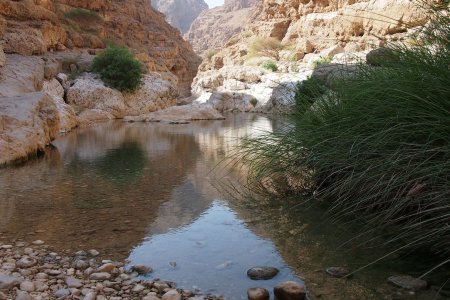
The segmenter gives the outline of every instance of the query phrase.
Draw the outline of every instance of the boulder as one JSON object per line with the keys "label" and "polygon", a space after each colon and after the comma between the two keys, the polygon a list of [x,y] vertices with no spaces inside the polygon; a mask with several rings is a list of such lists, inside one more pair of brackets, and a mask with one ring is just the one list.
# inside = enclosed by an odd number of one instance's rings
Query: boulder
{"label": "boulder", "polygon": [[276,276],[279,272],[280,271],[276,268],[267,266],[260,266],[256,267],[253,267],[247,270],[247,275],[250,279],[255,280],[267,280],[272,278]]}
{"label": "boulder", "polygon": [[304,300],[306,297],[306,293],[304,287],[299,284],[299,283],[292,281],[287,281],[280,283],[274,287],[274,293],[277,300]]}
{"label": "boulder", "polygon": [[67,100],[69,104],[74,104],[85,109],[95,109],[104,111],[112,115],[117,118],[121,118],[125,116],[126,112],[126,107],[123,95],[117,90],[105,86],[101,80],[93,78],[92,76],[86,76],[76,80],[72,87],[69,88],[67,92]]}
{"label": "boulder", "polygon": [[175,85],[171,81],[163,79],[157,73],[152,73],[144,76],[142,85],[139,89],[132,93],[124,93],[123,97],[126,105],[126,114],[134,116],[140,115],[159,110],[175,105],[176,105],[176,99],[178,95]]}
{"label": "boulder", "polygon": [[6,63],[1,71],[0,86],[0,97],[8,97],[39,91],[43,88],[44,74],[44,61],[38,57],[31,57],[14,54],[8,54],[6,57]]}
{"label": "boulder", "polygon": [[225,118],[213,108],[209,105],[195,104],[189,104],[191,105],[176,106],[170,107],[166,109],[160,111],[154,112],[148,114],[135,117],[125,117],[124,121],[131,122],[157,122],[180,123],[184,123],[195,120],[220,120]]}
{"label": "boulder", "polygon": [[344,52],[344,48],[339,45],[336,45],[329,48],[325,49],[320,52],[320,55],[322,58],[326,58],[331,59],[337,54],[342,53]]}
{"label": "boulder", "polygon": [[8,29],[3,38],[4,40],[4,50],[8,53],[13,53],[22,55],[26,56],[37,55],[45,53],[47,49],[42,32],[38,29],[31,27],[21,28],[17,28],[13,27]]}
{"label": "boulder", "polygon": [[53,80],[45,81],[43,85],[43,91],[49,94],[52,98],[58,110],[60,119],[60,132],[67,132],[79,125],[79,121],[75,111],[73,107],[64,102],[64,89],[60,83],[56,78],[51,79]]}
{"label": "boulder", "polygon": [[378,66],[387,64],[395,62],[399,59],[398,58],[394,52],[393,50],[386,48],[378,48],[368,52],[366,56],[366,60],[367,64],[375,66]]}
{"label": "boulder", "polygon": [[34,92],[12,97],[0,97],[0,165],[17,160],[26,158],[30,155],[36,154],[44,149],[58,134],[60,125],[60,120],[58,110],[56,106],[48,94],[40,92]]}
{"label": "boulder", "polygon": [[257,288],[249,288],[247,292],[248,300],[268,300],[270,299],[270,295],[268,290],[264,288],[260,288],[256,287]]}

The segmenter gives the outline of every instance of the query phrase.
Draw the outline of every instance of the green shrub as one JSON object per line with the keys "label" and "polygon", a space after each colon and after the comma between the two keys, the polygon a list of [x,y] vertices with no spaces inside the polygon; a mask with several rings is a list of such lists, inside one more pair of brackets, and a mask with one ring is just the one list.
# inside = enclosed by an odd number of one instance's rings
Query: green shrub
{"label": "green shrub", "polygon": [[450,122],[450,20],[445,12],[434,10],[430,12],[432,24],[422,39],[427,46],[407,47],[390,45],[389,49],[395,54],[396,59],[375,67],[361,63],[351,77],[343,77],[333,85],[333,92],[320,95],[322,88],[312,80],[299,87],[304,93],[297,93],[297,107],[288,125],[274,132],[246,141],[239,150],[250,166],[249,185],[262,191],[268,190],[264,183],[268,177],[273,181],[284,182],[285,186],[277,195],[282,196],[291,193],[299,193],[330,203],[329,217],[335,220],[353,220],[361,230],[360,237],[384,247],[392,246],[395,251],[407,249],[431,251],[444,257],[445,263],[450,260],[450,227],[448,223],[450,212]]}
{"label": "green shrub", "polygon": [[314,77],[310,77],[306,80],[298,83],[296,87],[294,99],[296,112],[301,114],[309,110],[312,105],[321,97],[326,93],[328,89],[325,86],[320,80]]}
{"label": "green shrub", "polygon": [[215,49],[211,49],[207,50],[204,54],[204,58],[208,60],[209,61],[211,61],[212,57],[216,54],[217,54],[218,51]]}
{"label": "green shrub", "polygon": [[314,61],[313,63],[313,67],[316,68],[320,66],[327,65],[331,63],[332,59],[328,57],[324,57]]}
{"label": "green shrub", "polygon": [[253,97],[250,101],[250,103],[253,107],[257,107],[256,106],[258,102],[258,100],[257,99]]}
{"label": "green shrub", "polygon": [[128,48],[114,47],[109,47],[95,58],[92,68],[93,71],[99,73],[102,80],[108,85],[121,91],[128,91],[130,92],[136,90],[141,84],[143,73],[143,69],[141,64],[134,56]]}
{"label": "green shrub", "polygon": [[100,15],[97,12],[90,10],[79,8],[75,8],[63,14],[66,19],[70,19],[78,21],[89,22],[101,21],[102,19]]}
{"label": "green shrub", "polygon": [[251,57],[264,56],[271,57],[277,60],[279,59],[279,52],[283,47],[280,41],[275,38],[269,37],[268,38],[254,37],[250,42],[248,49],[248,56]]}
{"label": "green shrub", "polygon": [[274,61],[270,60],[268,60],[264,62],[261,66],[262,67],[265,69],[269,70],[273,72],[279,71],[278,70],[277,64]]}

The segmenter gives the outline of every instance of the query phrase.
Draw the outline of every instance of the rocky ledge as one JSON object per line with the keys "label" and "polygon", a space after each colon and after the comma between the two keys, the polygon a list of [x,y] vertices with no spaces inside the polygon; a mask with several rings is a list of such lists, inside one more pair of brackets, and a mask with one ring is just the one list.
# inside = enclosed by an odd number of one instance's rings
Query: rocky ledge
{"label": "rocky ledge", "polygon": [[138,265],[126,268],[124,263],[98,259],[100,254],[97,250],[79,251],[72,255],[65,256],[52,252],[43,241],[38,240],[30,244],[23,242],[17,242],[13,244],[0,244],[0,300],[12,299],[21,300],[55,299],[112,300],[140,299],[147,300],[156,300],[160,299],[169,300],[194,299],[222,299],[215,296],[202,296],[190,291],[176,288],[174,283],[165,281],[153,280],[139,280],[138,276],[152,272],[151,267]]}

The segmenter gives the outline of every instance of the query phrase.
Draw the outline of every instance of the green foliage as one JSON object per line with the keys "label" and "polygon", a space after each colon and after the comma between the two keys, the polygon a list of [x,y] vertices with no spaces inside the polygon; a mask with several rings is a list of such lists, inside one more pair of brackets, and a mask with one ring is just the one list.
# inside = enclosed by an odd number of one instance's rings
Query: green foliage
{"label": "green foliage", "polygon": [[269,70],[273,72],[279,71],[278,70],[277,64],[274,61],[270,60],[268,60],[264,62],[261,66],[262,67],[265,69]]}
{"label": "green foliage", "polygon": [[109,47],[95,58],[92,68],[93,71],[99,73],[102,80],[108,85],[121,91],[127,91],[131,92],[135,90],[140,86],[143,74],[143,69],[141,64],[134,56],[128,48],[114,47]]}
{"label": "green foliage", "polygon": [[251,40],[251,41],[248,47],[248,56],[251,57],[265,56],[274,58],[274,59],[278,60],[279,58],[278,52],[284,48],[280,41],[275,38],[270,37],[266,38],[256,37]]}
{"label": "green foliage", "polygon": [[66,19],[71,19],[76,21],[87,22],[92,22],[101,21],[102,19],[100,15],[97,12],[90,10],[79,8],[75,8],[63,14]]}
{"label": "green foliage", "polygon": [[296,97],[296,109],[291,120],[284,128],[257,138],[247,140],[242,146],[241,153],[250,166],[249,183],[255,190],[272,192],[275,186],[277,196],[300,193],[330,203],[328,218],[343,220],[352,220],[362,229],[360,236],[384,246],[391,246],[395,249],[424,249],[442,255],[447,262],[450,255],[450,227],[448,223],[450,212],[450,126],[450,20],[444,11],[430,10],[430,17],[433,21],[422,40],[433,47],[419,45],[415,47],[389,46],[396,58],[376,67],[362,64],[349,76],[338,79],[333,86],[333,91],[325,93],[320,84],[311,79],[298,87]]}
{"label": "green foliage", "polygon": [[310,77],[306,80],[298,83],[295,92],[294,100],[296,113],[300,113],[301,114],[305,112],[310,109],[312,105],[326,93],[328,89],[325,86],[320,80],[314,77]]}
{"label": "green foliage", "polygon": [[331,63],[332,59],[328,57],[324,57],[314,61],[313,63],[313,67],[316,68],[320,66],[327,65]]}
{"label": "green foliage", "polygon": [[258,100],[257,99],[253,97],[250,101],[250,103],[253,107],[257,107],[256,106],[258,102]]}
{"label": "green foliage", "polygon": [[204,58],[208,60],[209,61],[211,61],[212,57],[216,54],[217,54],[218,51],[215,49],[211,49],[207,50],[204,54]]}

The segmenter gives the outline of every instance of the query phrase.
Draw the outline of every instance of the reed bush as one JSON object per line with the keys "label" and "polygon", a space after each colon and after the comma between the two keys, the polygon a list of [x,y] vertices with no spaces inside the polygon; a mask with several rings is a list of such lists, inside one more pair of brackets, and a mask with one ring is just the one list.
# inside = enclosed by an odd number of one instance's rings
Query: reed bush
{"label": "reed bush", "polygon": [[448,5],[434,8],[429,11],[431,23],[419,33],[422,44],[409,48],[398,44],[387,47],[397,57],[374,66],[360,63],[351,75],[335,80],[332,91],[325,91],[323,85],[312,79],[298,88],[291,121],[283,128],[246,141],[240,146],[239,153],[249,165],[249,183],[255,190],[274,192],[279,196],[300,192],[329,203],[329,217],[340,220],[354,220],[361,229],[361,237],[367,238],[382,237],[380,246],[390,245],[395,249],[425,249],[445,257],[444,263],[450,262],[450,67],[450,22],[448,16]]}

